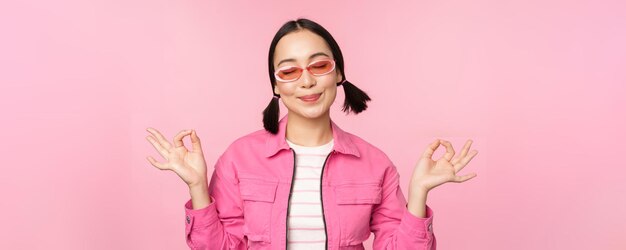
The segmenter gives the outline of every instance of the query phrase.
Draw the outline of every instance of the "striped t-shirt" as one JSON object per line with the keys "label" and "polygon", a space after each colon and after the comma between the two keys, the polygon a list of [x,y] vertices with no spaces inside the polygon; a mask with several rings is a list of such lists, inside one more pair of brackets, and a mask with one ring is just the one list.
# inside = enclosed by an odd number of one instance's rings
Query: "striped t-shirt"
{"label": "striped t-shirt", "polygon": [[288,145],[296,152],[296,167],[292,193],[290,201],[288,221],[288,233],[287,237],[288,245],[288,249],[293,250],[316,249],[324,249],[326,238],[320,198],[320,179],[322,172],[322,167],[327,156],[332,151],[334,140],[324,145],[311,147],[303,146],[295,144],[287,140]]}

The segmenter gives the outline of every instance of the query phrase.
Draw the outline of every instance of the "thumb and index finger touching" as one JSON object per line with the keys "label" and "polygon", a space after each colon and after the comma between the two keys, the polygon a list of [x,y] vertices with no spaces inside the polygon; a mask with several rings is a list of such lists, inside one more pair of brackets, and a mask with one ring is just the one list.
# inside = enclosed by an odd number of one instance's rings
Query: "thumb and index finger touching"
{"label": "thumb and index finger touching", "polygon": [[451,143],[448,141],[440,139],[436,139],[436,140],[429,144],[422,156],[423,157],[428,158],[432,158],[432,157],[434,153],[440,145],[443,145],[446,149],[446,153],[441,157],[444,159],[450,162],[455,153],[455,151]]}
{"label": "thumb and index finger touching", "polygon": [[428,145],[422,156],[424,158],[432,158],[432,157],[434,153],[441,143],[441,140],[437,139]]}
{"label": "thumb and index finger touching", "polygon": [[439,139],[437,139],[428,145],[428,146],[421,157],[431,158],[439,146],[442,145],[446,148],[446,152],[442,157],[447,160],[450,161],[453,156],[454,156],[455,152],[450,142],[445,140]]}
{"label": "thumb and index finger touching", "polygon": [[193,129],[186,129],[188,130],[183,130],[178,133],[175,137],[174,140],[174,144],[176,147],[180,147],[184,146],[183,139],[185,136],[189,135],[191,139],[192,148],[191,150],[192,152],[201,153],[202,151],[201,142],[200,144],[200,139],[197,135],[196,131]]}

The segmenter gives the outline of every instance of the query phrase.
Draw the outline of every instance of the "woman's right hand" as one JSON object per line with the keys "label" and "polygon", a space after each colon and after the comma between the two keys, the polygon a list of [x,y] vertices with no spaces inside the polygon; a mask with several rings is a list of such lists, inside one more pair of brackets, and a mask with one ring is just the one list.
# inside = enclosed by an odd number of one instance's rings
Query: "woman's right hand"
{"label": "woman's right hand", "polygon": [[[168,142],[160,132],[152,128],[147,128],[148,133],[152,133],[145,138],[154,146],[154,148],[168,161],[163,163],[158,162],[150,156],[146,158],[152,165],[161,170],[172,170],[190,187],[201,185],[207,185],[207,168],[203,153],[201,146],[200,140],[195,131],[191,129],[180,131],[174,138],[173,145]],[[183,138],[190,134],[192,145],[192,150],[190,151],[183,145]]]}

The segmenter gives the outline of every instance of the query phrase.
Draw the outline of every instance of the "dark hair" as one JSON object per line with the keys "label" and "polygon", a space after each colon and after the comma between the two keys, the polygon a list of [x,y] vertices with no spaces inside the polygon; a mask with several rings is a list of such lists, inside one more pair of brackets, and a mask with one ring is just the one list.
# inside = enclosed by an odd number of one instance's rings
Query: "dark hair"
{"label": "dark hair", "polygon": [[343,57],[340,49],[337,43],[329,32],[323,27],[317,23],[308,19],[302,18],[295,20],[291,20],[287,22],[278,30],[273,39],[270,46],[268,61],[270,82],[272,88],[273,98],[263,112],[263,123],[265,129],[275,135],[278,131],[279,113],[280,113],[278,100],[281,96],[274,94],[274,88],[276,81],[274,74],[275,70],[273,64],[275,48],[280,39],[284,36],[292,32],[305,29],[309,30],[323,38],[327,43],[332,53],[336,63],[336,70],[340,70],[344,81],[337,83],[337,86],[341,85],[344,87],[345,99],[342,110],[347,113],[353,112],[357,114],[367,109],[367,101],[371,100],[367,94],[346,80],[345,74]]}

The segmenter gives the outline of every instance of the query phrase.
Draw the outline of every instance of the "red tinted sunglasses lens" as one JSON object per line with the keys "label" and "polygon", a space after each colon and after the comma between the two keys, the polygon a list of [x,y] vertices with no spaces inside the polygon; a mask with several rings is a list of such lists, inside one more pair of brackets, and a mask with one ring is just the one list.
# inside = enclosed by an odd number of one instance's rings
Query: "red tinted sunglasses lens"
{"label": "red tinted sunglasses lens", "polygon": [[277,72],[277,77],[283,80],[287,81],[294,80],[298,78],[299,78],[302,73],[302,69],[301,69],[297,67],[290,67],[288,68],[282,69]]}
{"label": "red tinted sunglasses lens", "polygon": [[[326,74],[330,72],[334,69],[334,61],[330,60],[323,60],[314,62],[307,67],[310,72],[314,75],[322,75]],[[300,67],[293,66],[280,69],[276,72],[276,76],[279,80],[286,81],[290,81],[297,80],[301,75],[303,71]]]}
{"label": "red tinted sunglasses lens", "polygon": [[309,69],[312,74],[319,75],[329,73],[333,68],[333,62],[328,60],[322,60],[324,61],[319,61],[309,65]]}

